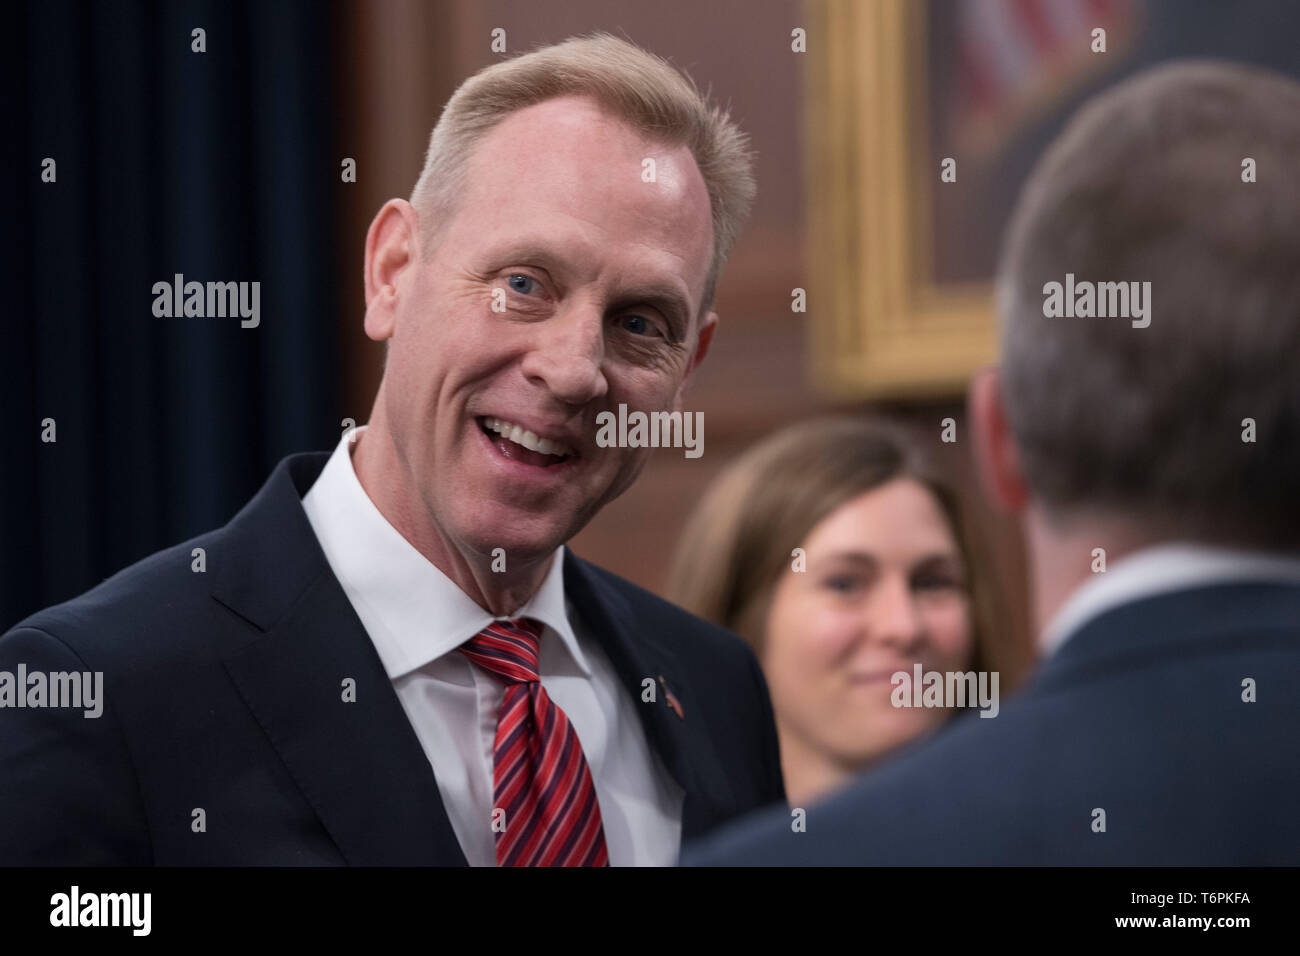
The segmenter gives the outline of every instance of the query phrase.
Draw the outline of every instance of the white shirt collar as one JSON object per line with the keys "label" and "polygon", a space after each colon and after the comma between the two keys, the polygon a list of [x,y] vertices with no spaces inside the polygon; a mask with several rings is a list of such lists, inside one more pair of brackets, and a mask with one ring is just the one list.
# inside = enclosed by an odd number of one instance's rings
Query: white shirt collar
{"label": "white shirt collar", "polygon": [[1214,584],[1256,580],[1300,583],[1300,554],[1226,549],[1187,542],[1175,542],[1141,549],[1116,561],[1107,571],[1098,573],[1076,590],[1058,611],[1043,633],[1041,644],[1043,656],[1052,654],[1087,622],[1112,609],[1147,597]]}
{"label": "white shirt collar", "polygon": [[[409,543],[383,516],[361,486],[351,462],[352,444],[346,434],[301,502],[329,564],[369,634],[390,679],[405,675],[452,651],[495,619]],[[569,622],[563,579],[564,545],[554,552],[548,573],[535,594],[509,618],[532,617],[546,626],[542,640],[556,634],[582,673],[590,678],[592,672]]]}

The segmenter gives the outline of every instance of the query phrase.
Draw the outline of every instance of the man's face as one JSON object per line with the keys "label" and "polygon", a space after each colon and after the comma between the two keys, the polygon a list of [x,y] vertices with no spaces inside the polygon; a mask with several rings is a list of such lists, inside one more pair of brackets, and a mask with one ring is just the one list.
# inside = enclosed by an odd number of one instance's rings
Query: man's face
{"label": "man's face", "polygon": [[[431,257],[413,262],[394,307],[393,333],[385,373],[386,409],[397,450],[424,505],[444,535],[460,549],[488,557],[496,547],[512,556],[542,556],[580,530],[598,510],[629,487],[645,462],[646,450],[596,446],[597,414],[626,402],[629,411],[679,410],[687,376],[706,349],[716,316],[698,317],[712,251],[711,210],[705,184],[688,148],[655,146],[584,98],[549,100],[510,115],[480,141],[468,164],[466,185],[453,219],[444,225]],[[524,430],[546,440],[538,452],[518,443]],[[655,162],[655,182],[643,182],[644,159]]]}

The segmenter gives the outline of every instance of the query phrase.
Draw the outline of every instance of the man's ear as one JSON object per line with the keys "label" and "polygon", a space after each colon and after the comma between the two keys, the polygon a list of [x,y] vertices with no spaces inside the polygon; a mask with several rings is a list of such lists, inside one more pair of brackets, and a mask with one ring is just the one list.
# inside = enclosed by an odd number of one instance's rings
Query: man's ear
{"label": "man's ear", "polygon": [[386,202],[373,219],[366,237],[364,264],[364,279],[366,303],[365,332],[372,340],[379,341],[392,337],[398,297],[411,276],[411,268],[419,256],[418,216],[407,201],[395,198]]}
{"label": "man's ear", "polygon": [[684,398],[689,386],[693,381],[696,370],[708,352],[711,341],[718,322],[717,312],[710,311],[701,321],[696,347],[692,356],[690,362],[674,397],[673,410],[681,410]]}
{"label": "man's ear", "polygon": [[689,385],[693,381],[696,370],[705,357],[709,349],[714,332],[718,323],[718,316],[716,312],[710,311],[702,320],[699,332],[697,345],[678,392],[678,407]]}
{"label": "man's ear", "polygon": [[984,494],[992,504],[1005,511],[1018,512],[1026,507],[1029,496],[1017,448],[1005,413],[999,369],[990,367],[978,371],[972,378],[968,393],[968,416],[973,437],[975,465]]}

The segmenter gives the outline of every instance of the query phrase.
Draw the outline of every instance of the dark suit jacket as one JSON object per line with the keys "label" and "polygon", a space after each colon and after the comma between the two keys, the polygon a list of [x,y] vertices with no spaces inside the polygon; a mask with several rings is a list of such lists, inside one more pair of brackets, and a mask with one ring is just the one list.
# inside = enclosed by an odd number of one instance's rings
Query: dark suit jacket
{"label": "dark suit jacket", "polygon": [[[1073,635],[995,719],[961,715],[944,730],[807,812],[805,833],[793,833],[791,811],[779,809],[716,833],[684,854],[686,865],[965,864],[1094,865],[1297,865],[1300,856],[1300,587],[1282,584],[1221,584],[1143,600],[1101,614]],[[1257,702],[1242,702],[1245,678],[1256,681]],[[1105,810],[1105,832],[1092,831],[1096,808]]]}
{"label": "dark suit jacket", "polygon": [[[247,506],[226,527],[153,555],[72,601],[38,612],[0,638],[0,670],[103,671],[104,715],[88,720],[80,710],[0,709],[0,864],[222,865],[227,864],[465,864],[428,761],[363,627],[324,558],[299,501],[325,466],[327,452],[286,458]],[[627,693],[634,695],[649,743],[684,790],[683,839],[698,836],[726,819],[783,798],[775,730],[767,690],[753,654],[739,639],[570,554],[564,568],[566,594],[609,657]],[[642,680],[655,680],[658,701],[641,703]],[[343,679],[356,681],[356,703],[342,702]],[[192,571],[193,548],[205,549],[206,572]],[[667,704],[660,676],[679,702],[682,718]],[[206,814],[206,833],[191,829],[196,807]]]}

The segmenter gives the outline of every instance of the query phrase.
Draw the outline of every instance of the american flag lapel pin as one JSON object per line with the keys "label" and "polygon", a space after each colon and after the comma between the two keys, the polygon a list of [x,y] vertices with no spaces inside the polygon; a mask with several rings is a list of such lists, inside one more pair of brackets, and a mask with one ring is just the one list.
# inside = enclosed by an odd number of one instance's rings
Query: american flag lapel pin
{"label": "american flag lapel pin", "polygon": [[680,719],[684,720],[684,713],[680,703],[676,697],[671,691],[665,681],[664,677],[660,674],[659,679],[664,691],[666,703]]}

